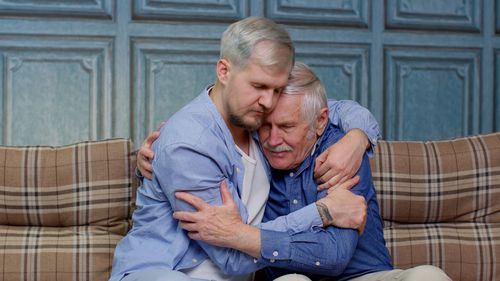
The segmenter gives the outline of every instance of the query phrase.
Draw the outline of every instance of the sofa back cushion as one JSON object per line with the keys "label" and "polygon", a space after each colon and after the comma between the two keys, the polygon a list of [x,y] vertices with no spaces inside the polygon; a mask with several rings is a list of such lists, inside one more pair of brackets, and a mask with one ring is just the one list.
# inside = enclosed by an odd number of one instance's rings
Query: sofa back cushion
{"label": "sofa back cushion", "polygon": [[60,147],[38,146],[12,147],[0,147],[0,225],[25,226],[77,226],[92,225],[108,227],[116,226],[115,232],[123,234],[127,231],[133,193],[132,188],[134,183],[133,168],[132,145],[130,141],[125,139],[115,139],[103,141],[86,142]]}
{"label": "sofa back cushion", "polygon": [[417,142],[395,141],[380,141],[371,163],[374,184],[376,188],[382,216],[384,220],[393,222],[414,223],[449,222],[500,222],[500,133],[495,133],[442,141]]}
{"label": "sofa back cushion", "polygon": [[0,147],[0,281],[43,280],[58,280],[105,281],[109,279],[115,247],[130,226],[130,217],[137,183],[133,171],[135,164],[131,141],[123,139],[114,139],[104,141],[86,142],[60,147]]}

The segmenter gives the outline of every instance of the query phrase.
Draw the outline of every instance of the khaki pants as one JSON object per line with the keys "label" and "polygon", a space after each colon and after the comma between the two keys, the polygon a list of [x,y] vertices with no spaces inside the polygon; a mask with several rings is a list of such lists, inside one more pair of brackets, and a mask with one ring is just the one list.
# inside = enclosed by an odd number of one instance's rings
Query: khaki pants
{"label": "khaki pants", "polygon": [[428,265],[423,265],[404,270],[400,269],[396,269],[387,271],[382,271],[368,274],[355,278],[349,280],[351,281],[419,281],[423,280],[434,281],[452,281],[440,268],[434,266]]}
{"label": "khaki pants", "polygon": [[[348,281],[423,281],[452,281],[440,268],[434,266],[428,265],[423,265],[412,268],[404,270],[400,269],[397,269],[385,271],[375,272],[351,279]],[[290,274],[279,277],[273,281],[312,281],[308,277],[298,274]]]}

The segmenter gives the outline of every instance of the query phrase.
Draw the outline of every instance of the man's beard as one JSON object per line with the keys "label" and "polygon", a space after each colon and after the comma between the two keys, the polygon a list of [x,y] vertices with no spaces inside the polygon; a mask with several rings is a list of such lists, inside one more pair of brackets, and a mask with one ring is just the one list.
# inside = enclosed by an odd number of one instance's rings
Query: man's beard
{"label": "man's beard", "polygon": [[232,124],[236,126],[240,127],[249,131],[253,131],[258,129],[261,127],[262,123],[262,118],[255,119],[255,121],[253,124],[249,124],[249,123],[244,121],[242,117],[236,115],[231,112],[229,114],[229,119]]}

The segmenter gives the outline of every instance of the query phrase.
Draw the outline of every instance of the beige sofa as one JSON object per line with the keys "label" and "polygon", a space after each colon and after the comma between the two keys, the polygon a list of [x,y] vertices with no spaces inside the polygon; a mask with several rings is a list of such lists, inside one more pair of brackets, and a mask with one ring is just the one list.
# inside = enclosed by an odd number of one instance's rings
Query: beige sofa
{"label": "beige sofa", "polygon": [[[107,280],[111,269],[114,247],[129,228],[137,182],[134,176],[135,156],[130,141],[121,139],[93,142],[86,142],[60,147],[0,147],[0,280]],[[500,133],[446,141],[426,142],[407,142],[381,141],[371,162],[382,215],[385,221],[385,237],[395,265],[402,268],[423,264],[433,264],[442,268],[455,280],[500,280]]]}

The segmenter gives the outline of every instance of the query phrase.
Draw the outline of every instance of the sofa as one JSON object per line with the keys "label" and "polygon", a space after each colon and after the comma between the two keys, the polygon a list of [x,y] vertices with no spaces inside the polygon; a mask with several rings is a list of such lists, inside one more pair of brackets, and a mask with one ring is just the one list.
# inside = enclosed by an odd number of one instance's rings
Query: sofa
{"label": "sofa", "polygon": [[[111,270],[114,247],[130,228],[135,194],[138,183],[134,175],[135,157],[132,143],[125,138],[100,141],[85,142],[59,147],[40,146],[0,147],[0,281],[15,280],[107,280]],[[451,140],[422,142],[400,141],[380,141],[371,163],[374,184],[377,190],[381,213],[385,223],[384,236],[396,267],[405,268],[422,264],[432,264],[444,269],[453,280],[500,280],[500,132]]]}
{"label": "sofa", "polygon": [[379,206],[384,223],[384,235],[395,266],[401,268],[406,268],[421,264],[431,264],[442,268],[454,280],[473,281],[500,280],[500,133],[493,133],[450,140],[422,142],[400,141],[380,141],[376,149],[375,156],[371,160],[372,174],[379,202]]}

